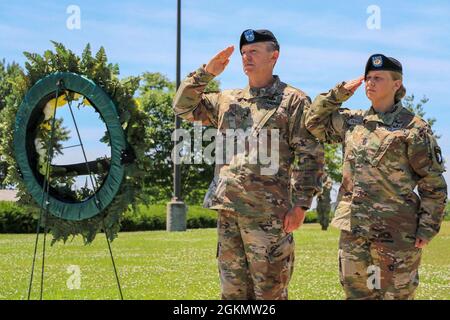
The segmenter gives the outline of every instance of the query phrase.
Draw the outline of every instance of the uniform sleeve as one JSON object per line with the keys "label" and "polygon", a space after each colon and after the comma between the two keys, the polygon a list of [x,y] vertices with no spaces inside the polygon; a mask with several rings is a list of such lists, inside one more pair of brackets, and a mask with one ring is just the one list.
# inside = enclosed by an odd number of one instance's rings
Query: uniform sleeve
{"label": "uniform sleeve", "polygon": [[324,149],[322,144],[306,130],[305,123],[304,113],[310,106],[310,102],[309,98],[301,97],[295,97],[291,106],[293,111],[291,114],[289,125],[290,132],[289,142],[290,146],[294,153],[295,159],[291,169],[291,180],[292,200],[294,205],[303,207],[310,208],[313,197],[321,191],[322,179],[324,163]]}
{"label": "uniform sleeve", "polygon": [[418,186],[418,190],[421,201],[419,216],[419,223],[416,237],[430,241],[439,231],[444,216],[444,212],[447,199],[447,186],[442,174],[445,170],[443,165],[443,161],[441,151],[431,130],[428,126],[418,129],[411,129],[408,139],[408,156],[410,165],[419,177]]}
{"label": "uniform sleeve", "polygon": [[345,82],[342,82],[328,92],[320,94],[317,96],[309,109],[306,113],[305,121],[306,127],[311,133],[321,141],[329,143],[339,143],[343,141],[346,127],[346,122],[345,120],[348,115],[349,111],[345,109],[340,109],[341,105],[352,96],[352,92],[344,88]]}
{"label": "uniform sleeve", "polygon": [[215,76],[207,72],[203,66],[196,71],[188,75],[188,77],[183,80],[179,87],[175,96],[173,108],[174,108],[175,114],[188,121],[200,121],[205,125],[211,125],[217,128],[218,122],[218,101],[221,93],[203,93],[207,85]]}

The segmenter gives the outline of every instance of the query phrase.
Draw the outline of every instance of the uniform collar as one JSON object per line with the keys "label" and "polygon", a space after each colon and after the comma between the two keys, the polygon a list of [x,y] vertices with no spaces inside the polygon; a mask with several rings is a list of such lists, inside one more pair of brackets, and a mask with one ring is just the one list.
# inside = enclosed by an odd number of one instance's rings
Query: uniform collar
{"label": "uniform collar", "polygon": [[260,88],[252,88],[248,85],[244,88],[243,93],[243,97],[246,99],[256,98],[257,97],[272,96],[276,94],[281,84],[281,82],[278,76],[276,75],[273,76],[274,80],[272,84],[266,87]]}
{"label": "uniform collar", "polygon": [[388,126],[391,126],[398,115],[402,110],[403,108],[401,101],[400,101],[393,105],[393,106],[391,110],[387,112],[379,112],[375,111],[373,107],[369,109],[364,117],[364,122],[366,122],[373,121],[382,123]]}

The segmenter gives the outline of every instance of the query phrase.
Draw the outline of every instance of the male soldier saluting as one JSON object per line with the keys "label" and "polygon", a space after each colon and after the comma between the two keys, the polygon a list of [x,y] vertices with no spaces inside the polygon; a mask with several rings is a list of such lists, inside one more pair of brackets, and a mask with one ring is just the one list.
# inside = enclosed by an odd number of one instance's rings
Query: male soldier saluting
{"label": "male soldier saluting", "polygon": [[[222,299],[288,299],[287,287],[293,270],[294,250],[293,231],[302,225],[306,211],[310,206],[313,197],[320,189],[323,160],[323,147],[304,127],[303,110],[309,106],[310,100],[303,92],[282,82],[272,72],[279,55],[279,43],[269,30],[246,30],[241,34],[240,47],[244,72],[248,76],[249,84],[246,88],[205,94],[204,90],[209,81],[224,71],[234,50],[232,45],[220,52],[205,65],[189,75],[181,84],[174,101],[174,109],[177,115],[189,121],[200,121],[204,124],[216,126],[221,134],[234,129],[250,130],[255,136],[265,128],[273,135],[275,130],[279,135],[279,144],[271,148],[271,152],[278,152],[279,158],[278,170],[269,176],[263,173],[263,165],[234,161],[238,159],[248,159],[237,152],[229,163],[216,165],[217,186],[211,197],[209,207],[218,211],[218,259]],[[245,153],[250,152],[246,143]],[[297,163],[294,169],[294,159]]]}

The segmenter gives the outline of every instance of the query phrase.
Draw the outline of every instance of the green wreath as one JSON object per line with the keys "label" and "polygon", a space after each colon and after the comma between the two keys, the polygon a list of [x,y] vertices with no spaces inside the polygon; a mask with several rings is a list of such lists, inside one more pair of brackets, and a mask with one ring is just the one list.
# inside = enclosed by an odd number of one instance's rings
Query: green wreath
{"label": "green wreath", "polygon": [[111,158],[109,162],[109,171],[104,182],[94,195],[81,202],[68,201],[62,197],[58,198],[51,193],[49,195],[47,208],[49,213],[61,219],[78,221],[90,218],[102,212],[112,201],[118,192],[125,172],[125,168],[122,155],[127,153],[127,149],[124,132],[119,121],[115,105],[104,91],[92,81],[77,74],[65,72],[59,72],[50,75],[37,82],[28,92],[17,113],[14,135],[14,142],[15,156],[28,191],[39,205],[43,203],[45,191],[39,174],[32,164],[37,155],[30,146],[35,139],[32,133],[36,131],[39,116],[42,112],[43,106],[48,105],[48,98],[54,95],[58,83],[62,83],[65,89],[85,96],[103,119],[107,127],[111,149]]}
{"label": "green wreath", "polygon": [[[41,222],[53,236],[53,243],[59,240],[65,241],[71,236],[82,235],[86,244],[90,243],[98,232],[105,231],[111,241],[115,238],[120,228],[120,218],[124,212],[140,203],[146,203],[141,179],[149,169],[150,161],[146,153],[152,141],[143,128],[149,126],[149,117],[141,108],[134,95],[139,86],[139,77],[130,77],[123,80],[118,80],[119,70],[117,65],[108,64],[105,52],[102,47],[93,58],[88,43],[81,58],[60,44],[54,42],[56,52],[48,50],[42,55],[25,53],[27,73],[16,79],[14,91],[2,113],[2,138],[7,142],[0,149],[6,160],[8,172],[5,182],[18,186],[21,201],[34,207],[47,206],[49,214]],[[43,116],[46,106],[51,99],[63,99],[67,102],[74,101],[80,94],[85,97],[84,101],[94,108],[106,125],[107,133],[101,140],[111,147],[111,159],[98,159],[89,163],[61,166],[51,165],[52,180],[63,180],[68,181],[83,170],[94,171],[98,176],[99,187],[85,199],[65,188],[59,188],[58,184],[50,185],[48,201],[44,204],[43,175],[41,168],[48,159],[39,155],[32,142],[37,137],[43,141],[49,140],[49,129],[43,130],[43,125],[48,124],[51,117]],[[56,123],[61,141],[68,133]],[[63,84],[57,94],[57,85],[58,81]],[[58,141],[51,141],[58,150]],[[7,133],[14,132],[14,136]]]}

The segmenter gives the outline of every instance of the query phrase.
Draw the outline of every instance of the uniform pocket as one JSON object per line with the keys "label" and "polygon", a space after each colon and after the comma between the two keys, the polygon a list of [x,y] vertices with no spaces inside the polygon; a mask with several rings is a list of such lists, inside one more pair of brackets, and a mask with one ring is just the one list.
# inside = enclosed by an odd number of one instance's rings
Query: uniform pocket
{"label": "uniform pocket", "polygon": [[221,122],[219,126],[220,131],[225,132],[226,129],[236,129],[238,125],[237,122],[237,109],[239,106],[235,104],[231,104],[227,110],[223,113],[223,117]]}
{"label": "uniform pocket", "polygon": [[372,150],[372,156],[369,157],[369,160],[372,166],[378,166],[379,163],[395,139],[396,137],[392,135],[388,136],[380,142],[378,146],[375,145]]}
{"label": "uniform pocket", "polygon": [[398,252],[395,258],[393,280],[395,289],[406,293],[412,294],[418,285],[419,283],[419,273],[418,271],[422,254],[421,249],[416,248],[411,250],[401,251]]}
{"label": "uniform pocket", "polygon": [[368,160],[372,166],[377,166],[389,150],[393,148],[397,151],[401,149],[407,134],[406,131],[402,130],[390,131],[386,129],[382,128],[377,128],[369,137],[363,138],[362,143],[362,147],[367,149]]}
{"label": "uniform pocket", "polygon": [[269,260],[271,263],[275,263],[281,261],[290,257],[293,255],[295,247],[294,239],[292,233],[289,233],[282,238],[276,243],[269,248],[268,255]]}

